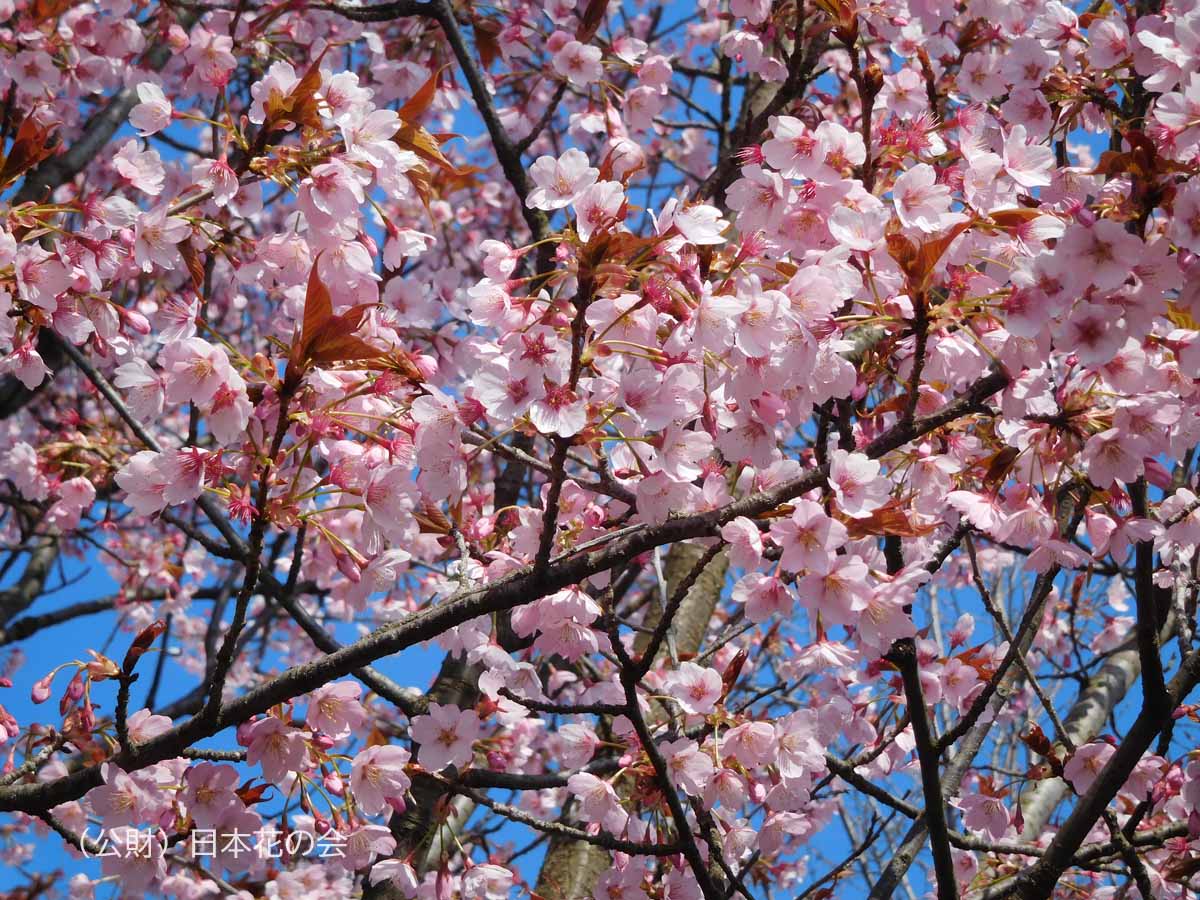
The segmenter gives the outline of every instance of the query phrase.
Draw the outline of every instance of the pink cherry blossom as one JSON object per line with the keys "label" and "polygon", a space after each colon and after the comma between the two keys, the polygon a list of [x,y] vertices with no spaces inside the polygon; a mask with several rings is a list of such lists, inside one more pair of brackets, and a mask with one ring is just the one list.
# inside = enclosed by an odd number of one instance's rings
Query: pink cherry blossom
{"label": "pink cherry blossom", "polygon": [[611,181],[601,181],[588,186],[571,201],[576,214],[576,226],[580,239],[586,242],[598,231],[608,231],[618,223],[617,218],[625,201],[624,191],[620,183]]}
{"label": "pink cherry blossom", "polygon": [[368,715],[359,700],[362,691],[360,685],[349,680],[321,686],[310,695],[305,724],[314,731],[321,731],[337,740],[362,727]]}
{"label": "pink cherry blossom", "polygon": [[953,804],[963,812],[963,824],[973,832],[986,835],[990,841],[1001,841],[1007,835],[1011,820],[1011,815],[1002,797],[985,794],[966,794],[956,799]]}
{"label": "pink cherry blossom", "polygon": [[269,781],[278,782],[287,774],[303,768],[308,755],[308,746],[305,733],[299,729],[293,728],[274,716],[265,716],[247,728],[247,764],[252,765],[261,765],[264,777]]}
{"label": "pink cherry blossom", "polygon": [[767,162],[785,178],[814,178],[823,166],[828,149],[822,139],[799,120],[790,116],[780,116],[775,118],[771,127],[773,137],[763,145],[763,153]]}
{"label": "pink cherry blossom", "polygon": [[600,170],[590,167],[586,154],[576,148],[570,148],[557,158],[546,156],[539,157],[530,168],[530,175],[536,185],[525,202],[531,208],[550,210],[561,209],[574,203],[581,194],[596,182]]}
{"label": "pink cherry blossom", "polygon": [[1128,233],[1117,223],[1102,219],[1091,226],[1076,225],[1068,229],[1061,240],[1062,252],[1085,262],[1084,276],[1098,289],[1109,290],[1119,287],[1126,279],[1141,257],[1142,245],[1138,238]]}
{"label": "pink cherry blossom", "polygon": [[827,568],[811,572],[798,582],[797,589],[801,603],[834,623],[854,624],[859,614],[869,606],[870,589],[867,580],[868,569],[863,560],[858,555],[835,558]]}
{"label": "pink cherry blossom", "polygon": [[794,598],[788,587],[780,579],[759,573],[751,573],[740,579],[733,589],[733,600],[745,605],[747,618],[753,622],[764,622],[773,615],[789,615],[794,603]]}
{"label": "pink cherry blossom", "polygon": [[624,828],[628,815],[621,806],[614,789],[609,783],[589,773],[576,773],[567,780],[567,790],[579,799],[580,812],[586,821],[596,823],[612,833],[620,833]]}
{"label": "pink cherry blossom", "polygon": [[886,479],[880,476],[880,463],[861,454],[838,449],[830,452],[830,464],[829,483],[833,489],[840,511],[855,518],[867,517],[886,502],[890,491],[890,486]]}
{"label": "pink cherry blossom", "polygon": [[135,231],[134,254],[135,263],[146,272],[150,272],[157,266],[167,270],[174,269],[178,261],[178,251],[175,246],[188,237],[190,229],[185,219],[174,216],[168,216],[165,208],[160,207],[155,210],[138,217]]}
{"label": "pink cherry blossom", "polygon": [[200,828],[214,827],[223,817],[227,809],[242,804],[235,791],[240,779],[237,771],[233,766],[201,762],[189,768],[185,776],[186,787],[183,795],[188,813]]}
{"label": "pink cherry blossom", "polygon": [[1038,144],[1027,143],[1027,133],[1024,125],[1015,125],[1005,137],[1003,152],[1004,170],[1013,181],[1025,188],[1049,185],[1051,181],[1049,174],[1054,165],[1053,152],[1049,147]]}
{"label": "pink cherry blossom", "polygon": [[792,572],[807,569],[823,569],[827,567],[832,553],[846,542],[848,535],[844,525],[830,518],[819,504],[809,500],[801,500],[794,503],[795,507],[790,517],[771,523],[771,540],[782,549],[781,564]]}
{"label": "pink cherry blossom", "polygon": [[600,79],[603,73],[603,68],[601,63],[602,55],[600,48],[583,44],[575,40],[566,42],[555,54],[553,63],[555,71],[569,80],[572,85],[584,87]]}
{"label": "pink cherry blossom", "polygon": [[455,706],[430,703],[428,714],[415,717],[412,722],[411,731],[413,739],[419,744],[418,761],[425,768],[436,771],[452,765],[462,769],[473,760],[473,743],[480,737],[481,729],[478,715],[472,710],[462,710]]}
{"label": "pink cherry blossom", "polygon": [[137,85],[136,92],[140,102],[131,110],[129,116],[130,123],[144,137],[158,132],[169,126],[172,116],[172,106],[160,86],[151,82],[142,82]]}
{"label": "pink cherry blossom", "polygon": [[740,517],[722,526],[721,537],[730,544],[730,562],[734,567],[750,569],[756,567],[761,559],[763,550],[762,536],[756,524],[746,517]]}
{"label": "pink cherry blossom", "polygon": [[363,811],[369,814],[384,812],[388,807],[388,800],[403,800],[411,782],[403,769],[410,759],[409,753],[401,747],[390,745],[381,745],[368,748],[355,756],[352,768],[350,783],[355,800]]}
{"label": "pink cherry blossom", "polygon": [[722,693],[722,681],[719,673],[710,668],[703,667],[691,662],[684,662],[677,671],[667,676],[667,690],[685,711],[691,714],[705,715],[713,711],[716,703]]}
{"label": "pink cherry blossom", "polygon": [[1103,741],[1093,741],[1078,748],[1065,763],[1063,769],[1064,777],[1080,795],[1085,794],[1116,751],[1112,745]]}

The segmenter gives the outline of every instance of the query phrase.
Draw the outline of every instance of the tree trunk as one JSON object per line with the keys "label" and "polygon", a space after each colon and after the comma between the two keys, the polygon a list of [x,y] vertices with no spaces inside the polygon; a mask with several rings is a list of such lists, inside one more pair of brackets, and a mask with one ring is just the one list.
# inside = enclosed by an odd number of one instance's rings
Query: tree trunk
{"label": "tree trunk", "polygon": [[[594,888],[601,874],[612,866],[612,861],[608,851],[589,843],[552,837],[535,889],[546,900],[592,900]],[[696,654],[700,648],[722,590],[728,566],[728,555],[721,551],[703,570],[681,605],[672,626],[676,646],[680,654]],[[682,543],[671,546],[665,561],[664,573],[668,597],[680,582],[688,576],[705,552],[705,548],[692,544]],[[646,626],[653,627],[657,620],[660,607],[656,606],[647,616]],[[649,636],[640,633],[634,647],[645,646]],[[666,641],[659,655],[666,653]],[[624,800],[628,791],[619,791]],[[654,725],[654,718],[647,724]]]}

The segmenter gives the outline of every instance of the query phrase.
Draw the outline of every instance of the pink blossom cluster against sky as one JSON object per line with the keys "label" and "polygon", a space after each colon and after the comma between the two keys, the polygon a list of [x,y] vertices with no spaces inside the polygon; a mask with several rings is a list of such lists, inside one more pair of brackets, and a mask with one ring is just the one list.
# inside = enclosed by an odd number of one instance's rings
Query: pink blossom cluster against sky
{"label": "pink blossom cluster against sky", "polygon": [[494,0],[0,1],[0,889],[6,898],[718,900],[722,899],[1187,900],[1200,892],[1200,577],[1200,7],[1191,0],[898,0]]}

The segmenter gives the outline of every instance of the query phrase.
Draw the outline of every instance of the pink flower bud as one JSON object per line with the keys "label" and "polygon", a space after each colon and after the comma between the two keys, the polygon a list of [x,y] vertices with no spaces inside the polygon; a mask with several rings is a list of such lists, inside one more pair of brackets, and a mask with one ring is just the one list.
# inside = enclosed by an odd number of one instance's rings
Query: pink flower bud
{"label": "pink flower bud", "polygon": [[361,580],[361,570],[355,561],[347,554],[339,552],[336,555],[337,569],[353,583],[358,584]]}
{"label": "pink flower bud", "polygon": [[1173,482],[1173,478],[1170,472],[1157,460],[1151,457],[1145,457],[1144,462],[1145,472],[1147,481],[1152,485],[1161,489],[1166,490],[1170,488]]}
{"label": "pink flower bud", "polygon": [[340,797],[344,795],[345,786],[343,781],[339,774],[335,771],[326,775],[324,779],[324,784],[325,788],[330,794]]}
{"label": "pink flower bud", "polygon": [[150,333],[151,327],[149,320],[141,313],[134,310],[122,309],[122,317],[126,325],[132,330],[140,335],[145,335]]}
{"label": "pink flower bud", "polygon": [[425,380],[431,380],[437,371],[437,363],[434,358],[426,354],[413,355],[412,361]]}
{"label": "pink flower bud", "polygon": [[51,695],[51,684],[55,673],[51,672],[36,682],[33,686],[31,693],[31,698],[33,703],[38,704],[42,703],[49,699]]}

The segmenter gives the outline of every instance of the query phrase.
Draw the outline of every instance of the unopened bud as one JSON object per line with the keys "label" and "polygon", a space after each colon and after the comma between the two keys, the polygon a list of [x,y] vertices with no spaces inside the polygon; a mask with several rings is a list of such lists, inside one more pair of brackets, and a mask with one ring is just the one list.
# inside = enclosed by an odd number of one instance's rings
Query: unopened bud
{"label": "unopened bud", "polygon": [[35,683],[31,691],[31,698],[33,703],[38,704],[42,703],[49,699],[51,695],[51,686],[55,672],[51,672]]}
{"label": "unopened bud", "polygon": [[141,313],[134,310],[122,309],[122,317],[126,325],[132,330],[140,335],[147,335],[151,330],[151,326],[149,320]]}
{"label": "unopened bud", "polygon": [[412,360],[422,377],[428,380],[432,380],[437,371],[437,362],[433,357],[426,354],[414,354]]}
{"label": "unopened bud", "polygon": [[340,797],[344,795],[345,786],[340,774],[335,771],[326,775],[324,779],[324,784],[325,788],[330,794]]}
{"label": "unopened bud", "polygon": [[66,694],[72,701],[76,701],[83,697],[84,691],[84,686],[81,669],[77,671],[68,686]]}
{"label": "unopened bud", "polygon": [[864,80],[866,91],[873,97],[879,93],[882,88],[884,81],[882,70],[878,64],[872,63],[866,69],[864,73]]}
{"label": "unopened bud", "polygon": [[350,555],[342,552],[335,553],[337,566],[338,570],[344,575],[353,583],[358,584],[361,580],[361,572],[359,567]]}
{"label": "unopened bud", "polygon": [[93,709],[90,702],[84,704],[79,713],[79,722],[82,729],[88,733],[92,732],[95,726],[95,717]]}

